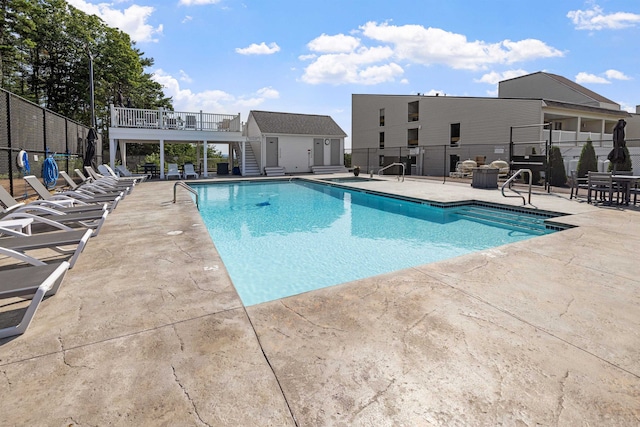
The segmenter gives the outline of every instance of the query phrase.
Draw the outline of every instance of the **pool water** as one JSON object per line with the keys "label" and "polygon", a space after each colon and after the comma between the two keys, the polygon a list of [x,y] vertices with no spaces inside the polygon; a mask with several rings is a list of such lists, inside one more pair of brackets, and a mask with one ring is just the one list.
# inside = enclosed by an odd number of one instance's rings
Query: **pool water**
{"label": "pool water", "polygon": [[445,259],[534,237],[534,233],[486,224],[467,219],[454,211],[413,202],[304,181],[238,182],[203,185],[192,185],[199,195],[201,214],[216,247],[244,304],[248,306],[308,291]]}

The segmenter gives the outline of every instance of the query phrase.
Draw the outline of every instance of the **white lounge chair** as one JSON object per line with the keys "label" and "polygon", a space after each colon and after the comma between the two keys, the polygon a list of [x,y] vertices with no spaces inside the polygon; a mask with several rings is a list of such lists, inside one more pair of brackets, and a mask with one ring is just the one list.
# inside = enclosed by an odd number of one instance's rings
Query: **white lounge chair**
{"label": "white lounge chair", "polygon": [[171,178],[173,175],[173,177],[177,177],[177,179],[181,179],[181,174],[176,163],[169,163],[168,166],[168,171],[166,177],[167,180]]}
{"label": "white lounge chair", "polygon": [[79,230],[39,233],[28,235],[17,232],[12,232],[13,235],[6,237],[0,237],[0,254],[14,259],[20,262],[26,262],[32,265],[46,265],[47,263],[26,254],[27,251],[45,249],[49,249],[58,253],[71,256],[65,261],[69,262],[69,268],[72,268],[86,245],[92,234],[92,230],[80,229]]}
{"label": "white lounge chair", "polygon": [[0,299],[20,297],[30,297],[31,301],[21,320],[17,325],[9,326],[0,329],[0,339],[23,334],[27,329],[45,295],[50,295],[55,294],[69,268],[69,264],[67,261],[48,265],[31,266],[16,268],[0,271]]}
{"label": "white lounge chair", "polygon": [[117,165],[116,168],[117,173],[122,177],[132,179],[139,179],[143,181],[145,181],[150,178],[150,174],[134,174],[129,171],[125,165]]}
{"label": "white lounge chair", "polygon": [[[117,204],[125,192],[116,190],[109,192],[104,191],[103,193],[90,195],[85,192],[77,191],[64,191],[52,195],[34,175],[24,176],[24,179],[36,192],[41,199],[48,201],[54,201],[66,206],[73,206],[84,205],[94,203],[100,204],[109,203],[113,203]],[[114,204],[111,209],[115,208]]]}
{"label": "white lounge chair", "polygon": [[0,186],[0,204],[4,205],[5,209],[0,209],[0,214],[11,212],[25,211],[32,212],[38,212],[47,214],[80,212],[97,211],[101,211],[107,209],[107,203],[102,203],[82,204],[69,207],[64,204],[54,200],[37,200],[31,201],[27,204],[17,201],[4,187]]}
{"label": "white lounge chair", "polygon": [[191,163],[185,163],[184,166],[184,171],[183,173],[184,179],[188,179],[190,175],[191,176],[195,177],[195,179],[199,179],[199,175],[194,169],[194,165]]}

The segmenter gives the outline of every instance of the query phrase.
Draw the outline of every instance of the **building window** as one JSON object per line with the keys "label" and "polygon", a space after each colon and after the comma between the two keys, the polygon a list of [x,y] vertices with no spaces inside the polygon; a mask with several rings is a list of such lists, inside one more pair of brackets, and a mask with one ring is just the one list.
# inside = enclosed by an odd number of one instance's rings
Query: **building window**
{"label": "building window", "polygon": [[380,132],[379,135],[379,147],[380,149],[384,149],[385,138],[385,134],[384,132]]}
{"label": "building window", "polygon": [[450,126],[450,146],[455,147],[459,146],[460,138],[460,123],[452,123]]}
{"label": "building window", "polygon": [[418,146],[418,128],[414,128],[412,129],[408,129],[407,132],[407,145],[410,146]]}
{"label": "building window", "polygon": [[380,126],[385,126],[385,109],[383,108],[379,110],[379,120]]}
{"label": "building window", "polygon": [[562,122],[553,122],[553,129],[556,130],[561,131],[562,129]]}
{"label": "building window", "polygon": [[379,166],[382,167],[384,166],[384,155],[380,155],[379,158]]}
{"label": "building window", "polygon": [[408,103],[408,122],[414,122],[419,120],[419,101],[416,101]]}

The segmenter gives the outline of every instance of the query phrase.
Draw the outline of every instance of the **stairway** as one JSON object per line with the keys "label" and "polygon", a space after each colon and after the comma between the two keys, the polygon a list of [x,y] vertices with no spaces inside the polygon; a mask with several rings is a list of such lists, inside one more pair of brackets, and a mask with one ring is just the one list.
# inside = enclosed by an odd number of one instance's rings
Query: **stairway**
{"label": "stairway", "polygon": [[348,172],[347,168],[342,165],[329,165],[325,166],[312,166],[311,169],[314,174],[325,174],[342,173],[346,173]]}
{"label": "stairway", "polygon": [[[259,176],[260,174],[259,166],[254,153],[250,144],[245,142],[245,161],[244,176]],[[231,144],[235,155],[239,162],[241,172],[242,170],[242,152],[240,143],[235,143]]]}

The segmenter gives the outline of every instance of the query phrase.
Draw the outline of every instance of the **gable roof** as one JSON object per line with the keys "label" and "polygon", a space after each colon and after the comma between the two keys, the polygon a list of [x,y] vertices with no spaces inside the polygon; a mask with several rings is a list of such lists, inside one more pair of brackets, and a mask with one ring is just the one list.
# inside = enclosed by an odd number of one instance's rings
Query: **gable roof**
{"label": "gable roof", "polygon": [[[575,93],[579,94],[583,97],[594,101],[600,104],[608,104],[616,106],[620,106],[616,102],[609,99],[571,80],[559,75],[541,71],[536,72],[501,81],[500,83],[505,82],[519,82],[517,81],[526,82],[532,78],[543,77],[552,80],[558,84],[566,87]],[[549,99],[549,92],[546,96],[541,95],[541,99]],[[567,100],[555,99],[562,102]]]}
{"label": "gable roof", "polygon": [[252,110],[249,115],[253,117],[261,133],[265,134],[284,134],[307,135],[346,137],[346,134],[330,116],[322,115],[313,115],[289,113],[258,111]]}

